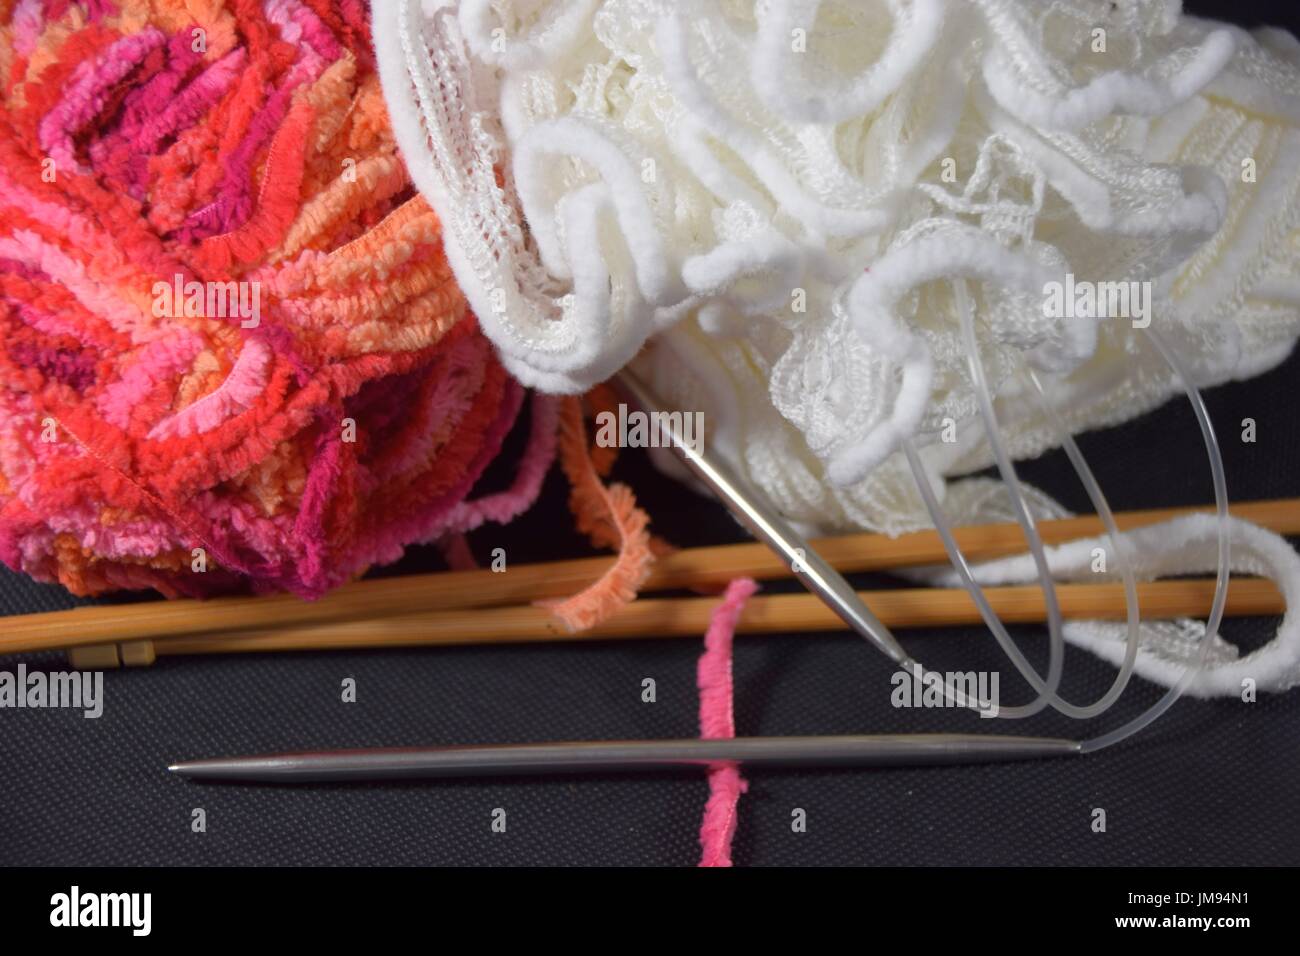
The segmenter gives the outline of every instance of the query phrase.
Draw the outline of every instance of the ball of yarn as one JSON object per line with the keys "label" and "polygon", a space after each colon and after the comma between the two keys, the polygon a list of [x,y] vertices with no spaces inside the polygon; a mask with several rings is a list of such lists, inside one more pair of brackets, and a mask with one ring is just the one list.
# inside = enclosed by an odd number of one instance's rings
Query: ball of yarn
{"label": "ball of yarn", "polygon": [[[1183,15],[1178,0],[607,0],[395,0],[374,6],[374,34],[393,125],[415,183],[441,216],[456,277],[509,370],[527,384],[549,392],[580,393],[629,361],[669,408],[703,412],[710,447],[805,533],[867,528],[897,534],[931,525],[903,444],[909,441],[954,526],[1013,520],[1004,486],[977,475],[994,460],[978,398],[987,386],[1010,457],[1035,457],[1070,433],[1132,419],[1181,392],[1182,384],[1149,341],[1152,326],[1203,387],[1260,373],[1284,360],[1300,335],[1300,43],[1278,30],[1247,31]],[[1143,622],[1140,674],[1168,683],[1155,658],[1172,660],[1206,634],[1203,624]],[[1123,660],[1128,627],[1112,622],[1070,622],[1065,638],[1112,660]],[[1028,488],[1029,508],[1041,518],[1065,513],[1049,496]],[[1164,543],[1190,573],[1191,551],[1172,534]],[[1025,381],[1030,370],[1044,383],[1045,403]],[[1091,291],[1094,304],[1074,308],[1076,288]]]}
{"label": "ball of yarn", "polygon": [[[1057,432],[1022,382],[1025,365],[1037,371],[1070,432],[1125,421],[1182,392],[1142,329],[1154,324],[1205,386],[1260,373],[1282,361],[1300,337],[1296,284],[1300,199],[1300,44],[1279,30],[1250,32],[1181,14],[1178,0],[783,0],[471,0],[433,4],[398,0],[375,6],[375,36],[393,124],[416,183],[440,214],[457,279],[513,374],[544,391],[580,392],[630,360],[673,408],[704,411],[712,443],[786,515],[808,529],[872,528],[897,533],[929,523],[900,443],[913,438],[935,478],[972,474],[990,465],[954,280],[971,284],[975,344],[1000,405],[1009,449],[1022,458],[1054,446]],[[1126,307],[1055,308],[1048,288],[1134,292]],[[948,503],[962,522],[979,523],[990,496],[981,490]]]}
{"label": "ball of yarn", "polygon": [[389,127],[370,42],[367,6],[358,0],[90,0],[24,0],[5,4],[0,36],[0,323],[0,560],[80,594],[148,586],[171,596],[243,589],[320,593],[402,553],[403,545],[481,520],[464,502],[518,415],[524,394],[497,362],[458,290],[442,250],[438,218],[411,187]]}

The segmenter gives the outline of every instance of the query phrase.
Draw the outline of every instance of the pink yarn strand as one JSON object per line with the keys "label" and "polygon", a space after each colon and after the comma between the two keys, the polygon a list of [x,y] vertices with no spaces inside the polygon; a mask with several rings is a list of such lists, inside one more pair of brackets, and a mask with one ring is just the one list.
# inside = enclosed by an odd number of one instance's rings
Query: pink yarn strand
{"label": "pink yarn strand", "polygon": [[[733,653],[734,631],[746,601],[759,589],[752,579],[737,579],[728,586],[719,605],[713,612],[705,638],[705,650],[698,662],[697,681],[700,693],[700,715],[701,737],[707,739],[731,738],[735,736],[733,701]],[[731,846],[737,823],[737,806],[741,794],[747,791],[748,786],[735,763],[720,763],[710,767],[708,774],[710,792],[700,829],[701,867],[731,867]]]}
{"label": "pink yarn strand", "polygon": [[471,501],[461,501],[450,512],[443,530],[447,533],[465,533],[476,529],[488,521],[505,525],[530,508],[539,495],[543,482],[556,457],[559,399],[535,392],[532,399],[532,419],[528,443],[511,486],[506,490]]}
{"label": "pink yarn strand", "polygon": [[438,546],[450,569],[454,571],[465,571],[474,570],[480,567],[471,550],[464,534],[452,534],[446,536],[439,541]]}

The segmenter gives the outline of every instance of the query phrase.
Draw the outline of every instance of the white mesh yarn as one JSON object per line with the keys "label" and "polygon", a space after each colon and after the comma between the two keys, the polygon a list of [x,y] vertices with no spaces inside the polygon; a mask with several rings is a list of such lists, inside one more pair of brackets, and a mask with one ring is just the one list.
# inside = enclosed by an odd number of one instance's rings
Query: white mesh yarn
{"label": "white mesh yarn", "polygon": [[[1019,367],[1031,364],[1072,432],[1119,422],[1143,413],[1177,392],[1177,382],[1129,319],[1048,318],[1042,302],[1049,281],[1152,283],[1151,318],[1205,386],[1257,374],[1284,359],[1300,334],[1300,45],[1282,31],[1248,32],[1183,16],[1178,0],[391,0],[375,5],[375,43],[390,114],[414,181],[442,218],[448,256],[465,293],[508,368],[525,384],[556,392],[580,392],[633,359],[673,407],[704,410],[712,442],[789,517],[809,530],[872,529],[895,533],[929,525],[897,441],[917,435],[954,524],[993,520],[1001,506],[983,483],[950,480],[990,464],[948,279],[966,277],[977,298],[979,344],[1012,454],[1036,455],[1057,441],[1038,403],[1021,392]],[[1143,626],[1151,657],[1187,638],[1186,624]],[[1123,629],[1101,625],[1074,640],[1105,656]],[[1259,683],[1280,688],[1300,682],[1295,655]],[[1299,574],[1276,554],[1274,576]],[[1167,683],[1159,666],[1138,671]]]}

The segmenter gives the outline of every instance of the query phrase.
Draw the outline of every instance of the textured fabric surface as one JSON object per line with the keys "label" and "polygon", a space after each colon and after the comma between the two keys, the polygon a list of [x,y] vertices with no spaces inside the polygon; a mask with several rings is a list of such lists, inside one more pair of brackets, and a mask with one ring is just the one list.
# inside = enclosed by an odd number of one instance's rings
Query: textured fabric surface
{"label": "textured fabric surface", "polygon": [[[188,659],[107,674],[105,715],[96,722],[62,711],[0,711],[0,864],[693,864],[698,860],[698,825],[708,790],[703,774],[288,789],[194,785],[170,778],[163,767],[174,758],[303,748],[696,735],[696,639],[653,642]],[[1300,754],[1296,744],[1300,693],[1250,703],[1185,700],[1137,739],[1085,759],[975,768],[806,773],[750,771],[733,851],[735,864],[1300,864]],[[965,713],[893,709],[885,660],[848,634],[740,638],[735,653],[736,723],[740,735],[990,729]],[[1294,414],[1299,357],[1251,384],[1227,386],[1208,395],[1211,413],[1223,436],[1230,488],[1238,500],[1300,493],[1300,428]],[[1135,423],[1084,438],[1082,445],[1117,508],[1207,501],[1211,493],[1189,410],[1175,404]],[[662,535],[682,545],[744,538],[726,513],[661,477],[640,455],[626,454],[615,473],[634,485]],[[583,551],[565,516],[563,478],[552,473],[539,507],[507,531],[474,532],[470,541],[481,559],[500,544],[515,562]],[[903,643],[935,669],[999,668],[990,639],[973,629],[906,635]],[[1112,669],[1082,652],[1070,651],[1064,692],[1073,700],[1092,699],[1113,680]],[[1064,459],[1053,456],[1026,465],[1027,477],[1076,509],[1086,505]],[[0,576],[0,611],[11,613],[71,603],[51,588]],[[1272,635],[1276,620],[1229,620],[1225,636],[1246,649]],[[1138,682],[1102,724],[1115,727],[1155,698],[1151,684]],[[1024,730],[1077,734],[1080,726],[1048,715]],[[430,552],[411,556],[392,573],[437,565]],[[358,681],[358,702],[342,704],[339,683],[347,676]],[[1238,422],[1255,417],[1260,440],[1243,445]],[[194,807],[207,810],[208,833],[189,832]],[[1091,811],[1107,810],[1108,833],[1090,832]],[[657,703],[641,702],[641,680],[656,679]],[[791,832],[793,809],[807,810],[807,833]],[[495,808],[508,811],[505,834],[490,831]],[[1007,680],[1003,699],[1023,700],[1024,689]]]}
{"label": "textured fabric surface", "polygon": [[[0,864],[694,864],[698,858],[698,825],[708,790],[703,774],[312,788],[199,787],[170,778],[163,767],[175,758],[302,748],[696,735],[695,672],[699,640],[189,659],[107,674],[105,716],[94,722],[68,712],[0,710]],[[1148,732],[1088,759],[973,768],[809,773],[750,771],[733,850],[735,865],[899,864],[1300,864],[1300,832],[1293,809],[1300,803],[1300,693],[1250,703],[1183,700]],[[893,709],[886,661],[847,633],[740,638],[735,653],[736,723],[740,735],[945,730],[990,731],[965,713]],[[1299,356],[1260,379],[1210,391],[1207,401],[1223,442],[1230,493],[1237,500],[1300,494],[1300,424],[1296,417]],[[1205,503],[1213,494],[1191,413],[1177,401],[1143,419],[1080,440],[1115,508]],[[679,545],[744,539],[725,511],[658,475],[640,453],[623,454],[613,477],[630,482],[661,535]],[[567,515],[565,481],[553,470],[538,507],[508,530],[479,529],[469,539],[480,560],[502,545],[513,563],[586,552]],[[905,635],[902,642],[936,669],[999,668],[986,634],[972,629]],[[51,609],[79,604],[56,586],[35,584],[0,569],[0,615]],[[1062,455],[1024,464],[1024,478],[1074,510],[1088,504]],[[1069,651],[1064,692],[1075,701],[1097,696],[1113,679],[1112,668],[1081,652]],[[1296,26],[1295,8],[1244,2],[1187,4],[1206,15]],[[1275,633],[1276,620],[1231,620],[1224,635],[1247,651]],[[1155,699],[1153,687],[1138,683],[1100,724],[1115,727]],[[435,550],[425,548],[383,573],[394,574],[441,566]],[[1024,731],[1077,734],[1079,725],[1046,715]],[[340,681],[357,679],[357,703],[340,702]],[[194,807],[207,810],[208,833],[189,831]],[[1089,826],[1094,808],[1106,809],[1108,832],[1095,834]],[[1238,440],[1245,416],[1257,421],[1257,443]],[[657,680],[657,703],[641,702],[641,680]],[[807,832],[791,831],[793,809],[807,811]],[[495,808],[507,810],[506,833],[490,830]],[[1003,695],[1020,702],[1024,689],[1007,681]],[[860,585],[898,584],[886,578],[863,577]]]}

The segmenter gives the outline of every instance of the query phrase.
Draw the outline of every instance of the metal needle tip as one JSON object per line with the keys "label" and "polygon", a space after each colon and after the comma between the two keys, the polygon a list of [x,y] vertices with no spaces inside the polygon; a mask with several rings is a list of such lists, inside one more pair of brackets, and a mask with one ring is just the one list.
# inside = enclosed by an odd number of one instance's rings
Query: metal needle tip
{"label": "metal needle tip", "polygon": [[663,415],[662,402],[646,384],[626,368],[615,376],[615,383],[647,412],[660,415],[660,428],[668,430],[670,443],[689,468],[718,495],[736,517],[759,540],[765,543],[795,571],[797,579],[837,614],[847,625],[897,664],[911,670],[915,665],[887,628],[858,596],[850,583],[810,546],[770,503],[738,476],[701,440],[689,441],[670,415]]}

